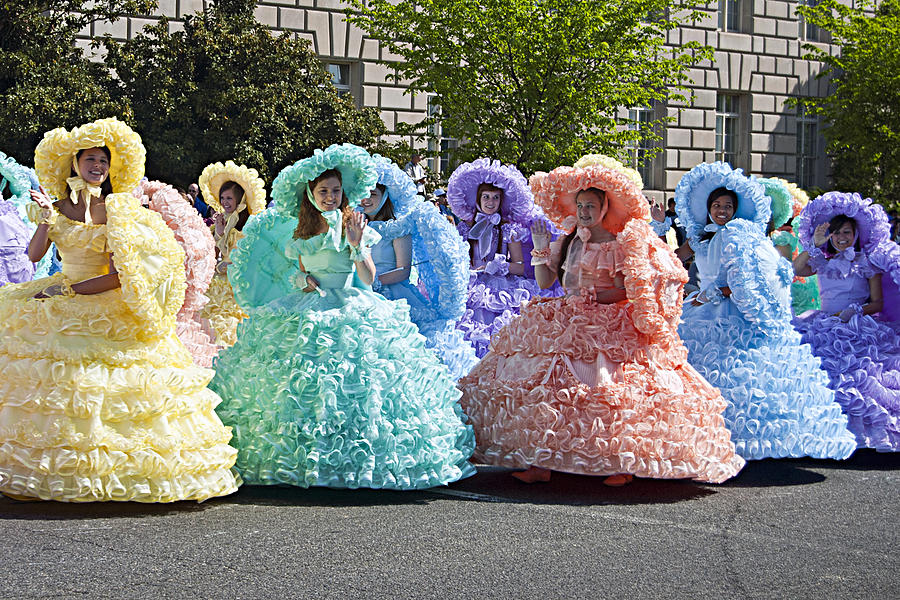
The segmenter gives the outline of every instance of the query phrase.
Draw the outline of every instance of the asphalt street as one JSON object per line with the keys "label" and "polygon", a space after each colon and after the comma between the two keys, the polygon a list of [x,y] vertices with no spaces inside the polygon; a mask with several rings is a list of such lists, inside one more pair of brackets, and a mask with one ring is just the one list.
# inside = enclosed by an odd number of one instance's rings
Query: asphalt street
{"label": "asphalt street", "polygon": [[606,488],[599,478],[555,474],[551,483],[527,485],[515,481],[505,469],[481,467],[476,476],[448,487],[420,492],[244,487],[232,496],[199,504],[70,504],[0,500],[1,598],[485,598],[492,599],[617,598],[843,598],[887,600],[900,597],[900,455],[858,451],[849,461],[769,460],[749,463],[737,478],[718,486],[682,481],[638,480],[623,488]]}

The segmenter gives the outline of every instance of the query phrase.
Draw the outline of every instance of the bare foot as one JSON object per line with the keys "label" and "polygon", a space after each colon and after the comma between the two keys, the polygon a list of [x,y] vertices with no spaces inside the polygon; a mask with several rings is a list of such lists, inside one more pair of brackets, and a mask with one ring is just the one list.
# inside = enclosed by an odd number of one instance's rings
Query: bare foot
{"label": "bare foot", "polygon": [[521,481],[526,483],[545,482],[549,482],[552,472],[550,470],[534,466],[530,466],[528,470],[511,473],[513,477]]}
{"label": "bare foot", "polygon": [[617,474],[607,477],[603,482],[604,484],[611,487],[620,487],[631,483],[633,479],[633,475],[629,474]]}

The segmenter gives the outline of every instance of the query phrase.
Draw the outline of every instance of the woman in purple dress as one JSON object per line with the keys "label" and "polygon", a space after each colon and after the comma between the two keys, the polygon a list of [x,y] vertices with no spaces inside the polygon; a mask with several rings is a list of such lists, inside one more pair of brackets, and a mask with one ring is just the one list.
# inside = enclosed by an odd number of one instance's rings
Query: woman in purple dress
{"label": "woman in purple dress", "polygon": [[829,192],[813,200],[800,215],[799,236],[805,250],[794,261],[794,272],[800,276],[818,275],[822,309],[805,312],[794,319],[794,325],[819,358],[830,379],[830,385],[849,420],[849,428],[856,435],[858,446],[885,451],[900,451],[900,335],[880,318],[884,307],[882,282],[884,272],[897,271],[896,254],[891,252],[888,219],[882,207],[856,194]]}
{"label": "woman in purple dress", "polygon": [[0,152],[0,287],[9,283],[22,283],[32,280],[36,266],[28,259],[27,249],[32,233],[23,219],[17,205],[26,205],[30,200],[30,192],[31,184],[26,169],[17,164],[13,159]]}
{"label": "woman in purple dress", "polygon": [[456,326],[474,346],[479,359],[487,353],[491,337],[519,313],[521,304],[538,295],[557,296],[563,293],[558,286],[542,293],[534,279],[533,267],[522,257],[531,255],[530,227],[535,220],[542,219],[552,230],[552,225],[535,205],[532,193],[524,176],[513,166],[483,158],[459,166],[449,178],[447,192],[448,203],[460,221],[457,227],[460,234],[469,244],[471,273],[465,313]]}

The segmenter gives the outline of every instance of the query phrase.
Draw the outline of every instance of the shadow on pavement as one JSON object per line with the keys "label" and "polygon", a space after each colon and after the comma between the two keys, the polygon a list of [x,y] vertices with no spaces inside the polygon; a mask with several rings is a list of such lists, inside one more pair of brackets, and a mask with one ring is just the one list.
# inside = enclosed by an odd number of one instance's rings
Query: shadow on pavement
{"label": "shadow on pavement", "polygon": [[884,453],[869,449],[858,449],[848,460],[821,460],[806,458],[793,460],[794,463],[813,468],[847,470],[856,471],[880,470],[885,471],[900,470],[900,453]]}
{"label": "shadow on pavement", "polygon": [[367,506],[390,505],[425,505],[435,500],[427,490],[413,490],[407,491],[363,489],[337,489],[313,487],[307,489],[291,486],[252,486],[244,485],[234,494],[219,501],[231,504],[310,506]]}
{"label": "shadow on pavement", "polygon": [[550,482],[529,484],[521,483],[510,475],[515,470],[479,465],[477,475],[444,488],[434,488],[429,492],[448,498],[457,498],[469,501],[571,505],[665,504],[693,500],[715,494],[713,487],[699,485],[689,480],[661,480],[635,478],[632,483],[621,487],[610,487],[603,484],[603,477],[588,476],[554,472]]}
{"label": "shadow on pavement", "polygon": [[826,461],[804,461],[793,459],[764,459],[766,460],[749,461],[737,476],[723,483],[722,486],[730,488],[739,487],[770,487],[806,485],[820,483],[826,480],[826,476],[802,467],[810,467]]}
{"label": "shadow on pavement", "polygon": [[186,501],[171,503],[105,502],[81,503],[70,503],[50,501],[16,501],[0,495],[0,521],[7,520],[70,520],[156,517],[177,514],[188,514],[202,511],[220,500],[211,500],[201,503]]}

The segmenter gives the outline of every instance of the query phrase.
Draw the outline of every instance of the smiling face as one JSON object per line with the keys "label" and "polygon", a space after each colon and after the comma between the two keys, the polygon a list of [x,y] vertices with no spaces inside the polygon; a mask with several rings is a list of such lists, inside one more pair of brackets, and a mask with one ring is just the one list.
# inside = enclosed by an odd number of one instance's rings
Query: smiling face
{"label": "smiling face", "polygon": [[233,189],[229,189],[220,193],[220,202],[226,214],[230,214],[235,211],[238,203]]}
{"label": "smiling face", "polygon": [[488,215],[492,215],[498,212],[501,206],[503,194],[502,190],[484,190],[479,194],[478,203],[480,211]]}
{"label": "smiling face", "polygon": [[314,201],[317,207],[321,211],[326,212],[338,209],[342,200],[342,183],[338,177],[332,176],[323,179],[317,182],[312,190]]}
{"label": "smiling face", "polygon": [[89,184],[98,186],[106,180],[109,174],[110,161],[105,151],[98,147],[84,150],[77,159],[78,168],[80,176]]}
{"label": "smiling face", "polygon": [[710,217],[715,224],[722,226],[729,222],[734,216],[736,207],[733,198],[729,195],[722,194],[714,198],[710,204],[709,209]]}
{"label": "smiling face", "polygon": [[593,190],[585,190],[578,193],[575,200],[578,227],[592,228],[598,226],[602,226],[602,220],[605,214],[604,208],[606,203],[605,195]]}
{"label": "smiling face", "polygon": [[376,187],[371,192],[370,196],[360,201],[360,206],[367,217],[374,217],[379,211],[383,195],[381,191]]}
{"label": "smiling face", "polygon": [[831,238],[831,242],[835,249],[839,252],[853,245],[856,237],[856,230],[852,223],[848,222],[844,222],[837,230],[832,232]]}

